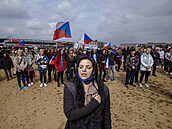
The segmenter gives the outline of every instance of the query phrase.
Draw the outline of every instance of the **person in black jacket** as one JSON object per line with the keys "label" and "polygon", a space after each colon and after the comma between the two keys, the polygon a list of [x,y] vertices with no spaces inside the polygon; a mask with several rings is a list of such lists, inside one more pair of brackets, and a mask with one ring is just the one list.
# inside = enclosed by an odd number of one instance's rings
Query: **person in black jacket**
{"label": "person in black jacket", "polygon": [[139,48],[137,46],[135,49],[135,55],[138,56],[139,60],[139,63],[135,73],[135,83],[138,84],[138,77],[140,69],[140,65],[141,53],[139,52]]}
{"label": "person in black jacket", "polygon": [[[48,64],[48,82],[51,82],[51,72],[55,70],[55,68],[54,64]],[[55,58],[56,55],[54,51],[54,49],[52,46],[49,50],[49,52],[47,54],[48,59],[51,60],[54,55]],[[56,82],[56,74],[55,72],[54,79]]]}
{"label": "person in black jacket", "polygon": [[69,51],[67,58],[67,68],[69,75],[69,79],[70,81],[73,77],[73,73],[75,68],[75,57],[73,55],[73,51],[71,51],[73,50]]}
{"label": "person in black jacket", "polygon": [[154,61],[153,68],[152,76],[156,76],[154,77],[158,76],[156,74],[156,70],[157,64],[160,59],[160,54],[158,53],[159,49],[160,48],[156,48],[156,50],[151,52],[151,54],[153,58]]}
{"label": "person in black jacket", "polygon": [[[4,53],[2,59],[2,64],[7,80],[8,82],[9,80],[9,76],[10,74],[11,79],[13,79],[11,72],[11,68],[15,67],[14,66],[12,60],[8,54],[6,53]],[[9,73],[9,75],[7,74]]]}
{"label": "person in black jacket", "polygon": [[105,81],[106,73],[106,66],[105,66],[107,55],[106,54],[106,50],[104,49],[102,49],[102,51],[99,57],[98,58],[99,67],[100,75],[99,74],[101,80],[102,72],[103,70],[104,73],[102,81]]}
{"label": "person in black jacket", "polygon": [[109,48],[108,50],[109,54],[108,52],[108,58],[107,56],[108,60],[108,81],[111,81],[110,71],[112,70],[113,76],[112,81],[116,83],[115,79],[116,73],[115,65],[117,60],[117,58],[115,54],[113,53],[112,52],[112,48]]}
{"label": "person in black jacket", "polygon": [[98,74],[98,70],[97,65],[93,58],[87,55],[82,55],[78,61],[76,75],[71,81],[67,82],[64,88],[64,102],[63,104],[65,116],[67,117],[67,121],[66,124],[65,129],[111,129],[111,123],[110,102],[109,88],[99,79]]}
{"label": "person in black jacket", "polygon": [[129,50],[127,46],[125,46],[122,52],[123,57],[124,59],[123,64],[124,70],[123,70],[125,73],[126,69],[126,60],[129,53]]}

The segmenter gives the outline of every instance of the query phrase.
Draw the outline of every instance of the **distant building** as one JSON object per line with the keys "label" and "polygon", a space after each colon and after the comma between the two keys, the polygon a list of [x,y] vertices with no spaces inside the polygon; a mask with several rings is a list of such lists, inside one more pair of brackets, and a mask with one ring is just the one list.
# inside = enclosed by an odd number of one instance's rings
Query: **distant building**
{"label": "distant building", "polygon": [[122,43],[121,42],[120,47],[125,47],[126,46],[130,47],[135,46],[140,43]]}
{"label": "distant building", "polygon": [[33,48],[37,47],[38,48],[42,48],[57,47],[57,48],[60,47],[73,46],[73,42],[68,42],[64,41],[60,42],[48,40],[44,40],[28,39],[0,39],[0,46],[2,46],[10,49],[11,48],[15,45],[19,43],[20,41],[24,40],[25,46]]}

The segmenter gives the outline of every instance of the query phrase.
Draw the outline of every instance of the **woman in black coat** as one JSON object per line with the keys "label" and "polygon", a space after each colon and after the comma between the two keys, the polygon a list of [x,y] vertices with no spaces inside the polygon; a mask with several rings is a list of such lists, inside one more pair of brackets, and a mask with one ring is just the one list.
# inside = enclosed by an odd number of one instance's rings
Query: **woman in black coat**
{"label": "woman in black coat", "polygon": [[[13,79],[11,72],[11,68],[15,67],[14,66],[12,60],[8,54],[6,53],[4,53],[2,59],[2,64],[7,80],[8,82],[9,80],[9,76],[10,74],[11,79]],[[7,74],[9,73],[9,75]]]}
{"label": "woman in black coat", "polygon": [[73,51],[69,51],[67,58],[67,68],[69,75],[69,79],[70,81],[73,77],[73,75],[75,67],[75,57],[73,55]]}
{"label": "woman in black coat", "polygon": [[82,55],[84,56],[81,56],[77,63],[76,75],[71,81],[67,82],[64,88],[64,112],[67,118],[67,122],[65,128],[66,129],[111,129],[111,122],[110,103],[110,99],[108,87],[99,79],[97,65],[93,58],[90,57],[86,55]]}

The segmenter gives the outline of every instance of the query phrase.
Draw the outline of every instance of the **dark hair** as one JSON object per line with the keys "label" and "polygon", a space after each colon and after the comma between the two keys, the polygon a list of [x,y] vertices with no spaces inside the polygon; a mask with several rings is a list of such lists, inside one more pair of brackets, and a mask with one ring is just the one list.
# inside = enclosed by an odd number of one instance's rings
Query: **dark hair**
{"label": "dark hair", "polygon": [[102,102],[103,101],[104,95],[104,83],[99,79],[98,72],[97,64],[94,59],[87,55],[81,55],[77,62],[77,66],[76,73],[75,77],[70,81],[73,81],[75,83],[76,87],[76,102],[78,102],[79,103],[78,108],[84,106],[84,105],[83,101],[82,102],[81,104],[81,100],[83,100],[85,100],[84,99],[84,94],[85,96],[83,85],[81,81],[80,80],[77,75],[78,73],[78,68],[81,61],[81,60],[86,59],[90,60],[92,62],[93,68],[93,73],[91,73],[95,75],[95,79],[93,81],[92,79],[93,85],[94,86],[95,86],[94,81],[95,80],[98,86],[98,92],[101,97]]}

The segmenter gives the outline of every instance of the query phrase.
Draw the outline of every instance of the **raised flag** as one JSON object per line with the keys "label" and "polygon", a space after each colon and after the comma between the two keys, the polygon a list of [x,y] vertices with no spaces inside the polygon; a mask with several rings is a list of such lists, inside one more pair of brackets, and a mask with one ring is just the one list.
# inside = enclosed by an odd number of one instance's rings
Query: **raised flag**
{"label": "raised flag", "polygon": [[93,41],[88,35],[84,33],[80,41],[78,42],[83,44],[83,48],[84,50],[85,44],[88,44]]}
{"label": "raised flag", "polygon": [[104,44],[105,49],[111,48],[111,42],[110,42],[106,44]]}
{"label": "raised flag", "polygon": [[88,35],[84,33],[80,41],[78,42],[81,43],[84,45],[84,44],[88,44],[93,41]]}
{"label": "raised flag", "polygon": [[15,45],[12,49],[12,51],[14,47],[24,47],[24,40],[21,41],[21,42]]}
{"label": "raised flag", "polygon": [[49,64],[53,65],[55,62],[55,56],[53,56],[49,63]]}
{"label": "raised flag", "polygon": [[152,47],[153,51],[155,49],[155,45],[153,43]]}
{"label": "raised flag", "polygon": [[69,22],[58,22],[56,25],[56,27],[54,33],[53,40],[56,40],[64,37],[67,38],[71,38],[71,34]]}

